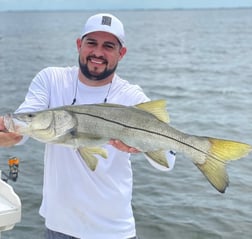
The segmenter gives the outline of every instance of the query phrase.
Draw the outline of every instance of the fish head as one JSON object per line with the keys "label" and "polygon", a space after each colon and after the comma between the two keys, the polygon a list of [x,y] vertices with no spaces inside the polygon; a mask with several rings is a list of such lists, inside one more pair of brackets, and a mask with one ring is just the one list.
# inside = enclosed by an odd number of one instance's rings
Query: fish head
{"label": "fish head", "polygon": [[4,123],[7,130],[11,132],[15,132],[20,134],[29,136],[43,142],[47,142],[54,141],[68,133],[72,129],[76,126],[76,121],[73,117],[69,112],[62,110],[57,111],[51,110],[45,110],[43,111],[32,112],[24,113],[20,113],[8,114],[4,116]]}
{"label": "fish head", "polygon": [[20,133],[19,134],[32,136],[38,132],[42,132],[49,129],[52,122],[52,112],[48,111],[47,111],[43,113],[42,112],[38,112],[20,113],[8,114],[4,116],[4,122],[6,129],[10,132]]}

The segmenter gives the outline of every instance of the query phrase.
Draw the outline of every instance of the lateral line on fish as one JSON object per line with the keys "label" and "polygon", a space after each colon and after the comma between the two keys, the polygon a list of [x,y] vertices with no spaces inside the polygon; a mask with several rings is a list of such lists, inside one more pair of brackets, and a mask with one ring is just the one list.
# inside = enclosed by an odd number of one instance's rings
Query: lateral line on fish
{"label": "lateral line on fish", "polygon": [[87,113],[83,113],[72,111],[76,114],[85,115],[95,118],[96,118],[112,123],[117,124],[124,127],[128,127],[128,128],[140,131],[144,131],[145,132],[150,133],[164,137],[168,138],[169,139],[173,140],[181,144],[189,147],[212,158],[224,164],[226,163],[222,160],[212,155],[207,152],[205,152],[191,145],[184,142],[178,140],[172,137],[170,137],[166,135],[152,131],[139,128],[134,127],[129,125],[118,122],[119,121],[110,120],[106,118],[99,116]]}

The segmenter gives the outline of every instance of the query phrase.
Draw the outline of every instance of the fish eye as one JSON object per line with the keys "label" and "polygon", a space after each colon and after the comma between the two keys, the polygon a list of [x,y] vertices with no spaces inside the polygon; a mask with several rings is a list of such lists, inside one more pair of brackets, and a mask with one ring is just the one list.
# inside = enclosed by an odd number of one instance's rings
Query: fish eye
{"label": "fish eye", "polygon": [[35,117],[33,116],[35,115],[31,113],[27,115],[29,118]]}

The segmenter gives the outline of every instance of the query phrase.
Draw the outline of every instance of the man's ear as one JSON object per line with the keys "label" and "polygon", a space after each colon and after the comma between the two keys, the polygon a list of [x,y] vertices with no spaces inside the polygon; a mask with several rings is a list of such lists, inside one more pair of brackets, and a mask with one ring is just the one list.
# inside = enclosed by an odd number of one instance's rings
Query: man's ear
{"label": "man's ear", "polygon": [[120,60],[123,58],[127,51],[127,48],[125,47],[121,47],[120,52],[119,51],[120,55],[119,61]]}
{"label": "man's ear", "polygon": [[81,44],[82,44],[82,40],[79,38],[78,37],[76,41],[76,45],[78,52],[80,52]]}

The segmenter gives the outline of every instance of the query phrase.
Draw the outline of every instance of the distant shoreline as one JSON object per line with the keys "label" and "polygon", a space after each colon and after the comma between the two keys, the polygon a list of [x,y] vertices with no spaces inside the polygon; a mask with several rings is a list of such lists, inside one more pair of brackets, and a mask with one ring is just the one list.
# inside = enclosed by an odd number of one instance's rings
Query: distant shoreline
{"label": "distant shoreline", "polygon": [[30,9],[10,10],[0,10],[0,13],[12,13],[21,12],[84,12],[95,12],[99,11],[100,12],[127,11],[174,11],[183,11],[200,10],[198,11],[207,10],[205,11],[214,10],[235,10],[235,9],[239,10],[243,10],[252,9],[252,6],[247,7],[245,6],[243,7],[221,7],[195,8],[188,8],[190,7],[184,8],[144,8],[124,9]]}

